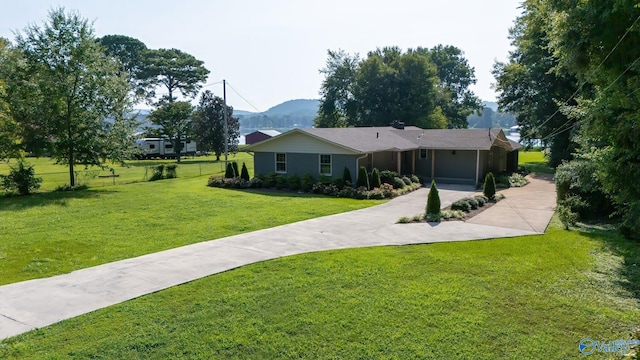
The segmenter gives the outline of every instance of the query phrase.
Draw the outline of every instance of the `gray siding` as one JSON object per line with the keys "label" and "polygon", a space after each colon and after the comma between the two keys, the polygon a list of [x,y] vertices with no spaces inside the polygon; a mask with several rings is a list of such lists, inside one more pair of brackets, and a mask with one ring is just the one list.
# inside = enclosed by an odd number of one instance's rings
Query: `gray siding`
{"label": "gray siding", "polygon": [[[319,154],[291,153],[287,153],[287,175],[297,174],[299,177],[309,172],[317,180],[319,176],[320,157]],[[356,163],[356,156],[352,155],[336,154],[326,154],[332,156],[331,166],[332,164],[332,178],[342,178],[344,167],[348,167],[354,180],[357,174]],[[267,174],[275,172],[275,152],[254,152],[254,168],[256,174]]]}

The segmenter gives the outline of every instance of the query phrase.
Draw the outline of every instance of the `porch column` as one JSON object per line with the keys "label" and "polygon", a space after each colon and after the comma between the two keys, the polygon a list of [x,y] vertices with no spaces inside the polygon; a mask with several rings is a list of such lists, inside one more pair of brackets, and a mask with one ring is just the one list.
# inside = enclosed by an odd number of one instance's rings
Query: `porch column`
{"label": "porch column", "polygon": [[401,172],[401,152],[398,151],[396,154],[397,154],[397,172],[400,176]]}
{"label": "porch column", "polygon": [[480,150],[476,150],[477,154],[476,169],[475,183],[476,187],[478,185],[479,171],[480,151],[479,153]]}
{"label": "porch column", "polygon": [[420,151],[418,150],[413,150],[412,153],[412,163],[411,168],[412,174],[415,174],[416,156],[416,151]]}
{"label": "porch column", "polygon": [[432,161],[431,168],[432,180],[435,180],[435,149],[432,149],[432,153],[431,155]]}

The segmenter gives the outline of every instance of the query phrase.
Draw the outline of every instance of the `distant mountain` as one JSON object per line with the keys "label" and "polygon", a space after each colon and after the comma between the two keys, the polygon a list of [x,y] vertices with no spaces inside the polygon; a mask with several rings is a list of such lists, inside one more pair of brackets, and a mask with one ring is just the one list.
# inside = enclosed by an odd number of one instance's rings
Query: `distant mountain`
{"label": "distant mountain", "polygon": [[492,109],[495,112],[499,111],[498,110],[498,104],[494,102],[492,102],[484,101],[483,103],[484,107],[488,107]]}
{"label": "distant mountain", "polygon": [[233,114],[239,118],[240,122],[240,130],[241,134],[247,134],[256,130],[263,129],[274,129],[283,132],[293,128],[308,127],[313,126],[313,121],[317,114],[320,102],[319,100],[303,99],[297,99],[284,102],[273,107],[264,112],[258,113],[254,113],[240,110],[238,111],[234,110]]}

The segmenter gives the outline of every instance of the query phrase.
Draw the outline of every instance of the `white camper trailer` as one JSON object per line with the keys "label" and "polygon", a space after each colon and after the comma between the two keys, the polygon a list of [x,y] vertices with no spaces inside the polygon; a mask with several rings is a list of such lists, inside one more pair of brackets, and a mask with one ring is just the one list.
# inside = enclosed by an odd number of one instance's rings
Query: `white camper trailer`
{"label": "white camper trailer", "polygon": [[[169,140],[161,138],[144,138],[136,140],[136,142],[140,152],[138,156],[141,159],[146,159],[159,158],[163,159],[168,158],[176,158],[177,156],[173,145]],[[182,143],[181,156],[194,156],[196,153],[196,142],[194,141],[186,140],[181,142]]]}

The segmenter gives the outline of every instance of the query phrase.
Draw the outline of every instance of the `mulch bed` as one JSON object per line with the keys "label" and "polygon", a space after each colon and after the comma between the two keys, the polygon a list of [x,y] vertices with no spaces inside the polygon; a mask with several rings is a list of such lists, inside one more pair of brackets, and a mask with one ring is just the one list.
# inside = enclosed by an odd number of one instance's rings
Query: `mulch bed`
{"label": "mulch bed", "polygon": [[[449,219],[442,219],[442,221],[466,221],[486,210],[496,204],[497,202],[493,200],[489,200],[483,207],[478,207],[478,209],[473,210],[469,211],[471,212],[465,213],[464,219],[457,219],[453,218]],[[444,210],[451,210],[451,206],[449,206],[443,209]]]}

